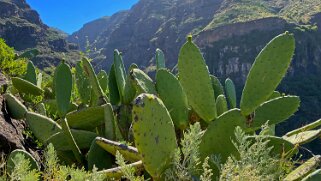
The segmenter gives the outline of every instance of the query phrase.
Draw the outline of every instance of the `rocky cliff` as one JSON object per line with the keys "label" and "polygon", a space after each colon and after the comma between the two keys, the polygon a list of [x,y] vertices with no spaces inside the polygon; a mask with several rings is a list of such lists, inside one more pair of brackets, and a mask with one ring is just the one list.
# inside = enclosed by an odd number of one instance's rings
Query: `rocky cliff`
{"label": "rocky cliff", "polygon": [[58,31],[49,27],[42,22],[39,15],[36,11],[32,10],[25,0],[0,0],[0,38],[3,38],[9,46],[14,47],[16,51],[22,52],[27,51],[33,49],[37,49],[39,52],[39,54],[31,59],[40,67],[44,67],[57,64],[60,60],[64,53],[66,58],[73,57],[77,55],[77,53],[72,51],[78,48],[76,47],[78,46],[70,44],[65,41],[65,37]]}

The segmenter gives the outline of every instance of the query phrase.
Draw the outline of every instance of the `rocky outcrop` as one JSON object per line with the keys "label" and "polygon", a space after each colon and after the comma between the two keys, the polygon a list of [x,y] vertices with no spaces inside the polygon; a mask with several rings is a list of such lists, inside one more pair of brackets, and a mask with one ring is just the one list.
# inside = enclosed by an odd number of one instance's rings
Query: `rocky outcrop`
{"label": "rocky outcrop", "polygon": [[[64,57],[68,62],[69,56],[73,56],[70,58],[73,61],[78,58],[73,55],[77,55],[75,49],[77,49],[76,45],[70,45],[66,41],[64,35],[60,32],[45,25],[41,20],[38,13],[30,8],[30,7],[25,0],[0,0],[0,38],[4,39],[8,45],[12,47],[20,53],[28,50],[36,48],[40,52],[39,56],[33,58],[32,61],[41,59],[41,64],[37,64],[41,69],[44,64],[45,68],[46,66],[57,65],[49,61],[53,58],[57,58],[61,59]],[[43,59],[43,57],[48,57],[49,55],[50,59]],[[45,55],[47,56],[40,56]]]}

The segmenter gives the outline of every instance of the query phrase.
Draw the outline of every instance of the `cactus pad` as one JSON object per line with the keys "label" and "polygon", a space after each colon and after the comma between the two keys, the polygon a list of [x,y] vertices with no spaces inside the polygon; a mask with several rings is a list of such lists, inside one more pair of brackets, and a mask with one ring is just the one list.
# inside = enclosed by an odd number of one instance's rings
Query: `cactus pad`
{"label": "cactus pad", "polygon": [[37,76],[35,67],[32,61],[29,61],[27,65],[27,69],[26,73],[24,77],[24,79],[35,85],[37,85]]}
{"label": "cactus pad", "polygon": [[180,51],[179,56],[178,64],[179,80],[182,86],[185,93],[186,93],[189,104],[199,116],[207,122],[209,122],[216,118],[216,106],[215,102],[214,93],[209,72],[202,55],[198,47],[190,40],[184,44]]}
{"label": "cactus pad", "polygon": [[62,129],[59,124],[58,124],[49,118],[36,113],[28,112],[26,115],[26,121],[29,127],[37,139],[41,141],[43,143],[50,137],[55,134],[61,131]]}
{"label": "cactus pad", "polygon": [[101,70],[97,75],[98,81],[100,85],[100,88],[101,86],[103,92],[105,93],[108,89],[108,77],[107,73],[103,70]]}
{"label": "cactus pad", "polygon": [[319,138],[321,135],[321,129],[317,130],[311,130],[302,132],[292,135],[288,137],[287,136],[283,136],[283,140],[284,139],[292,143],[293,144],[303,145],[304,144],[313,141],[315,139]]}
{"label": "cactus pad", "polygon": [[91,170],[95,167],[99,170],[107,169],[112,167],[113,163],[113,158],[111,154],[110,154],[98,145],[94,140],[92,143],[88,152],[87,158],[88,162],[88,170]]}
{"label": "cactus pad", "polygon": [[121,53],[117,50],[114,50],[114,64],[115,74],[117,85],[118,88],[121,101],[123,100],[124,96],[126,81],[126,77],[127,77],[123,62]]}
{"label": "cactus pad", "polygon": [[156,57],[155,55],[156,62],[156,66],[157,70],[162,69],[160,68],[165,68],[165,56],[162,50],[157,48],[156,51]]}
{"label": "cactus pad", "polygon": [[226,95],[230,106],[230,108],[236,108],[236,95],[235,86],[232,80],[228,78],[227,78],[225,82]]}
{"label": "cactus pad", "polygon": [[21,93],[28,94],[36,96],[38,96],[42,95],[44,91],[35,85],[31,83],[30,82],[20,78],[16,77],[12,77],[12,83],[15,88]]}
{"label": "cactus pad", "polygon": [[[84,109],[81,110],[77,112],[72,112],[66,115],[66,117],[68,121],[69,126],[72,128],[86,130],[92,130],[97,127],[104,124],[104,108],[101,106],[97,106],[95,107],[91,107]],[[61,121],[58,122],[61,123]]]}
{"label": "cactus pad", "polygon": [[86,76],[82,66],[82,63],[80,62],[78,62],[75,67],[76,69],[75,76],[76,80],[76,84],[82,103],[87,104],[89,103],[90,99],[91,91],[92,91],[90,83],[88,77]]}
{"label": "cactus pad", "polygon": [[228,111],[227,103],[226,98],[224,95],[220,95],[216,98],[216,102],[217,114],[219,116],[225,112]]}
{"label": "cactus pad", "polygon": [[185,94],[178,79],[171,73],[165,69],[160,69],[157,71],[156,78],[156,84],[157,90],[159,95],[166,107],[169,111],[172,119],[175,126],[180,129],[183,130],[188,126],[188,108],[187,99]]}
{"label": "cactus pad", "polygon": [[109,98],[112,105],[118,105],[120,102],[120,97],[118,89],[116,80],[114,64],[111,67],[110,71],[109,72],[108,89],[109,87]]}
{"label": "cactus pad", "polygon": [[249,121],[248,124],[249,127],[254,130],[258,129],[269,120],[269,124],[277,124],[287,119],[293,115],[298,109],[300,104],[300,100],[299,97],[295,96],[286,96],[282,97],[279,97],[275,99],[270,100],[264,103],[257,108],[255,112],[254,119],[253,121]]}
{"label": "cactus pad", "polygon": [[25,116],[28,110],[27,109],[17,98],[10,94],[6,94],[5,93],[4,98],[6,102],[6,107],[8,112],[12,118],[17,119],[21,119],[25,118]]}
{"label": "cactus pad", "polygon": [[240,107],[243,115],[247,116],[251,114],[258,106],[268,99],[281,81],[290,65],[292,57],[294,53],[295,47],[295,41],[293,35],[288,33],[284,33],[276,37],[268,43],[264,49],[260,52],[255,61],[248,75],[242,95]]}
{"label": "cactus pad", "polygon": [[293,135],[296,134],[306,131],[308,131],[315,128],[319,127],[321,124],[321,119],[318,120],[302,127],[295,130],[291,131],[287,133],[286,132],[286,136],[288,136],[288,137]]}
{"label": "cactus pad", "polygon": [[55,89],[57,106],[59,115],[60,117],[64,117],[68,112],[71,98],[72,88],[72,76],[71,71],[69,66],[63,62],[59,64],[55,71],[54,78]]}
{"label": "cactus pad", "polygon": [[242,115],[239,109],[233,109],[226,112],[210,123],[202,138],[202,141],[199,148],[202,160],[208,156],[215,155],[221,155],[221,162],[225,162],[228,157],[232,154],[237,157],[238,152],[230,140],[235,140],[234,130],[238,125],[243,130],[246,126],[246,119]]}
{"label": "cactus pad", "polygon": [[310,174],[303,179],[301,180],[304,181],[320,181],[321,179],[321,169],[319,169],[315,171]]}
{"label": "cactus pad", "polygon": [[14,158],[19,154],[21,154],[26,160],[27,158],[30,164],[30,170],[34,170],[34,169],[38,171],[40,170],[40,166],[39,165],[32,155],[24,150],[20,149],[15,149],[17,150],[12,151],[8,157],[7,165],[7,169],[8,173],[12,173],[16,165],[15,164],[13,161]]}
{"label": "cactus pad", "polygon": [[[95,133],[87,131],[82,130],[78,130],[70,129],[72,135],[79,149],[86,149],[90,148],[92,142],[98,135]],[[56,150],[64,151],[71,150],[72,148],[64,132],[59,132],[51,136],[47,141],[47,143],[52,143],[54,146]]]}
{"label": "cactus pad", "polygon": [[224,89],[221,83],[218,78],[212,75],[210,75],[213,88],[215,97],[216,100],[219,95],[224,95]]}
{"label": "cactus pad", "polygon": [[175,133],[174,125],[171,119],[170,115],[162,101],[154,95],[150,94],[140,94],[134,102],[133,111],[133,125],[132,125],[135,144],[140,154],[145,168],[150,175],[154,178],[159,178],[162,173],[170,164],[172,155],[177,148],[176,134]]}
{"label": "cactus pad", "polygon": [[155,87],[155,86],[152,79],[145,73],[142,70],[138,69],[132,69],[130,73],[130,76],[131,80],[135,86],[137,95],[138,94],[143,93],[157,94]]}
{"label": "cactus pad", "polygon": [[139,161],[141,158],[138,152],[137,148],[130,146],[117,142],[106,139],[101,137],[97,137],[95,140],[98,145],[102,148],[110,153],[115,156],[117,151],[118,151],[123,155],[125,159],[132,162]]}
{"label": "cactus pad", "polygon": [[289,174],[287,176],[284,180],[285,181],[298,181],[300,180],[309,174],[314,171],[314,169],[318,167],[320,165],[321,161],[321,157],[320,155],[316,155],[308,160],[304,163]]}

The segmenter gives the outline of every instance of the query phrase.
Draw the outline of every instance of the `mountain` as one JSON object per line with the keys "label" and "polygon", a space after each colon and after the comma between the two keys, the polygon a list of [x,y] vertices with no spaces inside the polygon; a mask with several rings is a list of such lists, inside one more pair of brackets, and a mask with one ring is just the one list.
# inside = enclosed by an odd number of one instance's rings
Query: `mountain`
{"label": "mountain", "polygon": [[42,22],[39,15],[36,11],[32,10],[25,0],[0,0],[0,38],[3,38],[9,46],[13,47],[20,53],[31,50],[32,51],[36,50],[37,55],[32,58],[33,62],[40,67],[47,67],[51,65],[56,65],[63,58],[68,60],[78,56],[77,49],[77,45],[68,43],[65,39],[66,35],[55,29],[49,27]]}

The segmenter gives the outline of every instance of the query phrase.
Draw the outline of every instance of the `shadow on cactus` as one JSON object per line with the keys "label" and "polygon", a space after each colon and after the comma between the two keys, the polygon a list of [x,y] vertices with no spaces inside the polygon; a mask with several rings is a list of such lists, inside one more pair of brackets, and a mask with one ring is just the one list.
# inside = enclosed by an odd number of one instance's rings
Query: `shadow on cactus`
{"label": "shadow on cactus", "polygon": [[[29,62],[26,75],[22,77],[11,77],[13,87],[5,93],[6,107],[12,118],[25,121],[35,135],[44,145],[53,144],[62,163],[75,164],[80,168],[98,168],[98,174],[108,179],[119,179],[123,177],[128,179],[179,180],[224,180],[228,179],[235,180],[241,179],[239,172],[230,172],[234,169],[246,171],[242,167],[248,165],[253,169],[252,176],[243,178],[277,178],[291,180],[319,177],[319,172],[314,172],[320,163],[318,155],[297,168],[293,169],[293,159],[301,146],[321,136],[320,120],[288,133],[281,137],[275,136],[274,126],[287,120],[298,110],[300,103],[299,97],[290,95],[281,94],[275,90],[289,68],[295,48],[295,42],[292,34],[285,32],[271,40],[262,50],[255,60],[249,72],[239,104],[237,100],[235,86],[231,79],[225,80],[224,87],[218,78],[210,74],[200,50],[190,36],[179,52],[178,65],[178,74],[176,75],[166,68],[164,52],[157,48],[155,55],[157,69],[155,81],[134,64],[126,71],[121,52],[115,49],[113,65],[108,73],[103,71],[96,73],[88,59],[84,58],[76,64],[76,71],[71,71],[69,66],[63,61],[57,66],[51,84],[41,85],[42,76],[35,73],[36,68]],[[270,161],[274,163],[282,163],[276,174],[272,175],[267,174],[264,169],[273,169],[266,163]],[[256,154],[255,147],[265,151],[248,160],[246,152]],[[37,104],[23,97],[40,96]],[[271,125],[268,129],[264,129],[257,135],[267,121]],[[120,167],[111,168],[116,162]],[[261,156],[267,160],[260,161]],[[246,147],[241,147],[244,142]]]}

